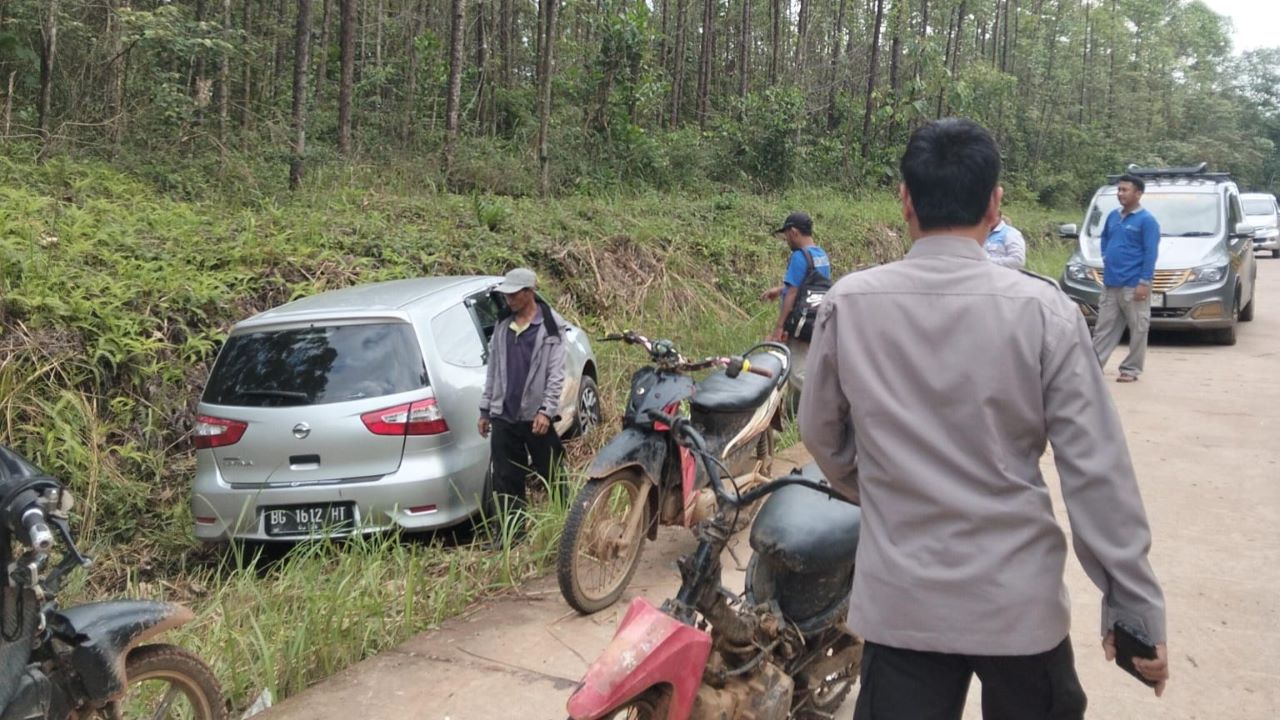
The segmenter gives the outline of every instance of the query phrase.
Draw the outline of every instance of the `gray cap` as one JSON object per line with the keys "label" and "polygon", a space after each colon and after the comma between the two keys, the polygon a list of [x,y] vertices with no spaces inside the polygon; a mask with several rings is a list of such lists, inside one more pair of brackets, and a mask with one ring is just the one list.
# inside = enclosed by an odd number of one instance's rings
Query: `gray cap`
{"label": "gray cap", "polygon": [[501,283],[495,287],[495,291],[507,294],[512,294],[524,289],[532,289],[536,287],[536,275],[532,270],[525,268],[517,268],[508,272]]}

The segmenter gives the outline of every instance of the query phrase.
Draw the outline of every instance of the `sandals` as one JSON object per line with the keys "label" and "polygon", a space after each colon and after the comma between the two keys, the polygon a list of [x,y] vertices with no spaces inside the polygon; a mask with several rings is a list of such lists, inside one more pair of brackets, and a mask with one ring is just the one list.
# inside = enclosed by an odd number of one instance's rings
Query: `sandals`
{"label": "sandals", "polygon": [[1134,375],[1122,374],[1117,377],[1116,382],[1121,383],[1132,383],[1138,381],[1138,376]]}

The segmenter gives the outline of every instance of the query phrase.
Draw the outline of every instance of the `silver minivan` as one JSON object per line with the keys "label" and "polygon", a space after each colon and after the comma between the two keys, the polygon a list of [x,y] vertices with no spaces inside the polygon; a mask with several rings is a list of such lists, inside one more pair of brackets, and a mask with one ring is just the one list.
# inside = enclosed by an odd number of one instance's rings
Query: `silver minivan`
{"label": "silver minivan", "polygon": [[[1237,185],[1224,173],[1205,172],[1204,165],[1192,168],[1129,171],[1142,175],[1147,187],[1140,202],[1160,223],[1161,237],[1152,288],[1151,328],[1204,331],[1220,344],[1235,344],[1237,323],[1253,319],[1256,266],[1253,248],[1254,228],[1247,223]],[[1060,226],[1061,237],[1078,239],[1078,247],[1066,264],[1061,281],[1062,289],[1077,302],[1091,326],[1096,319],[1103,272],[1100,236],[1107,215],[1118,206],[1115,179],[1095,192],[1081,228],[1073,224]]]}
{"label": "silver minivan", "polygon": [[1269,193],[1243,193],[1241,198],[1247,222],[1255,227],[1255,231],[1253,247],[1255,251],[1270,251],[1272,258],[1280,258],[1280,207],[1275,196]]}
{"label": "silver minivan", "polygon": [[[397,528],[418,531],[452,526],[473,517],[488,493],[489,443],[476,429],[486,370],[488,339],[506,304],[493,290],[499,277],[432,277],[362,285],[306,297],[242,321],[232,329],[213,366],[197,411],[194,433],[197,461],[191,504],[196,536],[203,540],[295,540]],[[595,360],[586,333],[565,322],[566,380],[557,431],[564,435],[584,432],[601,420]]]}

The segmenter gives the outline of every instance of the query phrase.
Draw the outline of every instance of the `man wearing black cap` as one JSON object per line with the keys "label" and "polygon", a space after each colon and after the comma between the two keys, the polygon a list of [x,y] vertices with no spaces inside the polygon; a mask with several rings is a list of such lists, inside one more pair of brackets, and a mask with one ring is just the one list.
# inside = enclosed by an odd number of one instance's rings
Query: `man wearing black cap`
{"label": "man wearing black cap", "polygon": [[806,359],[809,342],[793,336],[794,323],[788,328],[788,321],[795,309],[798,292],[812,269],[829,283],[831,276],[830,261],[824,250],[816,245],[812,237],[812,220],[808,214],[801,212],[794,212],[788,215],[781,227],[772,232],[776,235],[782,235],[791,251],[789,261],[782,285],[771,288],[762,294],[761,299],[767,302],[781,297],[781,305],[775,328],[768,336],[768,340],[787,343],[792,352],[792,366],[790,381],[796,393],[802,392]]}

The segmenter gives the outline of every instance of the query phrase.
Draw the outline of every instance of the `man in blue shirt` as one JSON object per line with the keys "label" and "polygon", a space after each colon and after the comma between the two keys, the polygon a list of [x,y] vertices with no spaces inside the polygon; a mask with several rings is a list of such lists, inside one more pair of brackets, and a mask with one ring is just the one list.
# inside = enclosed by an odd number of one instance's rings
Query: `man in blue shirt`
{"label": "man in blue shirt", "polygon": [[1160,238],[1159,224],[1151,214],[1139,205],[1146,186],[1141,178],[1127,174],[1118,179],[1117,196],[1121,207],[1111,212],[1105,222],[1100,238],[1104,266],[1103,283],[1093,341],[1099,362],[1104,368],[1127,326],[1130,335],[1128,356],[1122,361],[1117,382],[1135,382],[1143,370],[1150,321],[1151,289]]}
{"label": "man in blue shirt", "polygon": [[762,300],[769,301],[781,298],[780,310],[775,327],[767,340],[786,343],[792,352],[792,367],[789,381],[797,395],[802,389],[809,342],[789,337],[784,325],[795,307],[797,293],[794,291],[800,287],[809,271],[810,261],[817,272],[830,280],[831,276],[830,260],[824,250],[816,245],[812,237],[812,219],[808,214],[801,212],[792,212],[774,233],[783,237],[791,251],[789,261],[782,285],[771,288],[762,294]]}

